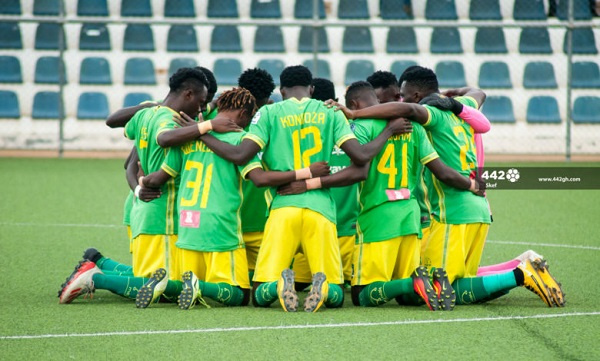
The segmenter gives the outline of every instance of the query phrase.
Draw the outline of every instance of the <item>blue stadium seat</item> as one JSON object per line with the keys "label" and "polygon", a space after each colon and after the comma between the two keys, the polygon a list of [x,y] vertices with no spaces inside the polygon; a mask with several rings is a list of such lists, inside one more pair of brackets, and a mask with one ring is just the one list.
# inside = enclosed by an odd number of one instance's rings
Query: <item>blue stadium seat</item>
{"label": "blue stadium seat", "polygon": [[211,36],[211,52],[241,52],[242,50],[240,36],[239,32],[237,27],[232,25],[218,25],[213,28]]}
{"label": "blue stadium seat", "polygon": [[456,20],[458,19],[454,0],[427,0],[425,11],[425,15],[426,19],[433,20]]}
{"label": "blue stadium seat", "polygon": [[600,123],[600,97],[596,96],[581,96],[576,99],[574,103],[573,111],[572,116],[574,123]]}
{"label": "blue stadium seat", "polygon": [[229,58],[216,59],[213,67],[213,71],[218,84],[221,86],[228,86],[237,85],[238,78],[242,71],[242,67],[239,59]]}
{"label": "blue stadium seat", "polygon": [[129,93],[125,96],[123,104],[123,107],[128,107],[138,105],[144,101],[153,100],[151,95],[147,93],[139,92],[132,92],[134,93]]}
{"label": "blue stadium seat", "polygon": [[155,51],[153,32],[150,26],[146,24],[130,24],[126,26],[124,37],[123,50],[128,51]]}
{"label": "blue stadium seat", "polygon": [[[302,53],[312,53],[313,49],[313,37],[314,27],[308,26],[302,26],[300,31],[299,40],[298,51]],[[318,46],[318,53],[329,53],[330,49],[328,43],[328,38],[327,33],[324,27],[317,28]]]}
{"label": "blue stadium seat", "polygon": [[544,0],[515,0],[513,10],[513,16],[515,20],[546,20],[547,18],[546,12],[544,6]]}
{"label": "blue stadium seat", "polygon": [[21,7],[20,0],[3,0],[0,4],[0,14],[13,15],[21,15]]}
{"label": "blue stadium seat", "polygon": [[[594,35],[592,28],[574,28],[572,35],[572,50],[573,54],[598,54],[598,52]],[[568,34],[566,31],[565,33],[563,45],[563,49],[564,53],[567,53],[567,38]]]}
{"label": "blue stadium seat", "polygon": [[125,67],[124,84],[127,85],[156,85],[156,79],[154,65],[151,59],[147,58],[131,58],[126,61]]}
{"label": "blue stadium seat", "polygon": [[369,19],[370,17],[366,0],[339,0],[338,7],[338,19]]}
{"label": "blue stadium seat", "polygon": [[[56,23],[39,23],[36,30],[35,39],[35,50],[59,50],[59,41],[61,32],[61,28],[60,24]],[[65,36],[63,32],[63,49],[67,49],[67,44],[65,40]]]}
{"label": "blue stadium seat", "polygon": [[600,70],[598,64],[594,62],[574,62],[572,69],[572,75],[571,86],[574,88],[590,88],[600,89]]}
{"label": "blue stadium seat", "polygon": [[237,4],[237,0],[208,0],[207,15],[210,18],[238,18],[239,16]]}
{"label": "blue stadium seat", "polygon": [[549,88],[557,88],[557,83],[556,81],[554,69],[551,63],[543,61],[537,62],[531,62],[527,63],[524,70],[523,83],[524,88],[528,89]]}
{"label": "blue stadium seat", "polygon": [[[35,83],[46,84],[59,84],[60,80],[59,71],[59,67],[61,63],[59,62],[60,58],[56,56],[45,56],[39,58],[36,63],[34,81]],[[67,83],[66,70],[64,63],[61,59],[63,70],[63,79],[64,83]]]}
{"label": "blue stadium seat", "polygon": [[349,85],[357,81],[364,80],[369,76],[375,72],[374,64],[369,60],[350,60],[347,64],[345,74],[345,85]]}
{"label": "blue stadium seat", "polygon": [[388,32],[387,40],[386,45],[386,49],[387,53],[418,53],[419,51],[416,41],[416,37],[414,29],[411,27],[391,27]]}
{"label": "blue stadium seat", "polygon": [[508,65],[504,62],[498,61],[483,62],[480,68],[479,79],[479,88],[512,88],[512,84],[511,80]]}
{"label": "blue stadium seat", "polygon": [[153,15],[151,4],[150,0],[122,0],[121,5],[121,17],[152,17]]}
{"label": "blue stadium seat", "polygon": [[252,0],[251,4],[250,13],[251,18],[281,18],[281,13],[279,0]]}
{"label": "blue stadium seat", "polygon": [[[294,13],[295,18],[302,19],[313,19],[313,1],[299,0],[295,0]],[[323,0],[319,0],[318,8],[319,14],[319,19],[323,19],[326,17]]]}
{"label": "blue stadium seat", "polygon": [[557,17],[561,20],[568,20],[569,4],[570,1],[573,1],[573,16],[574,20],[591,20],[592,16],[590,4],[590,0],[572,0],[568,1],[564,0],[559,0],[557,3]]}
{"label": "blue stadium seat", "polygon": [[466,86],[465,73],[464,68],[462,63],[457,61],[441,61],[436,65],[435,72],[437,76],[440,88],[458,88]]}
{"label": "blue stadium seat", "polygon": [[404,2],[400,3],[396,0],[379,0],[380,8],[380,15],[382,19],[389,20],[400,20],[413,19],[413,14],[411,9]]}
{"label": "blue stadium seat", "polygon": [[167,51],[172,52],[198,52],[199,50],[198,42],[196,32],[192,25],[172,25],[168,32],[167,47]]}
{"label": "blue stadium seat", "polygon": [[475,43],[474,47],[475,53],[487,53],[504,54],[508,53],[504,33],[502,28],[498,27],[487,27],[483,28],[478,28],[475,38]]}
{"label": "blue stadium seat", "polygon": [[347,27],[344,31],[343,37],[342,50],[345,53],[373,53],[374,51],[372,39],[370,29],[369,27]]}
{"label": "blue stadium seat", "polygon": [[77,16],[109,16],[108,6],[106,0],[78,0],[77,11]]}
{"label": "blue stadium seat", "polygon": [[469,16],[471,20],[502,20],[502,16],[500,10],[499,4],[499,0],[471,0],[470,5],[469,12]]}
{"label": "blue stadium seat", "polygon": [[320,59],[317,60],[317,68],[315,72],[314,63],[312,59],[308,59],[303,62],[303,65],[309,68],[314,78],[318,77],[323,78],[330,79],[331,77],[330,65],[326,60]]}
{"label": "blue stadium seat", "polygon": [[110,66],[109,62],[105,58],[101,57],[89,57],[83,59],[81,63],[80,74],[80,84],[92,84],[107,85],[112,84]]}
{"label": "blue stadium seat", "polygon": [[285,52],[285,49],[282,31],[279,26],[258,26],[256,30],[254,41],[254,51],[257,52],[281,52],[281,53]]}
{"label": "blue stadium seat", "polygon": [[19,101],[16,93],[12,91],[4,90],[0,90],[0,104],[3,104],[0,107],[0,118],[13,118],[17,119],[20,118]]}
{"label": "blue stadium seat", "polygon": [[22,73],[21,66],[20,62],[18,58],[13,56],[0,56],[0,83],[22,83]]}
{"label": "blue stadium seat", "polygon": [[54,91],[42,91],[35,94],[33,102],[32,113],[32,119],[60,119],[60,110],[59,93]]}
{"label": "blue stadium seat", "polygon": [[431,36],[430,53],[463,53],[462,47],[460,39],[460,34],[458,29],[454,27],[436,27],[433,31]]}
{"label": "blue stadium seat", "polygon": [[400,77],[407,68],[418,64],[414,61],[410,60],[399,60],[393,62],[390,69],[391,72],[396,75],[397,78],[401,78]]}
{"label": "blue stadium seat", "polygon": [[527,114],[526,118],[528,123],[560,123],[561,121],[557,99],[551,96],[535,96],[531,98],[530,97],[527,108]]}
{"label": "blue stadium seat", "polygon": [[194,17],[196,16],[194,4],[194,0],[166,0],[164,6],[164,17]]}
{"label": "blue stadium seat", "polygon": [[19,24],[16,22],[12,22],[4,21],[0,23],[0,34],[3,34],[0,38],[0,49],[23,49],[21,34]]}
{"label": "blue stadium seat", "polygon": [[277,59],[263,59],[259,61],[257,66],[258,68],[266,70],[273,78],[275,85],[280,86],[280,75],[285,67],[285,63],[281,60]]}
{"label": "blue stadium seat", "polygon": [[550,42],[549,33],[547,28],[539,27],[541,28],[523,28],[520,35],[519,45],[519,49],[520,53],[529,54],[552,54],[552,48]]}
{"label": "blue stadium seat", "polygon": [[488,96],[481,110],[486,117],[493,123],[515,123],[515,119],[512,102],[510,98],[506,96]]}
{"label": "blue stadium seat", "polygon": [[195,59],[191,58],[176,58],[171,60],[169,67],[168,73],[169,77],[173,74],[180,68],[192,68],[197,66],[197,62]]}
{"label": "blue stadium seat", "polygon": [[56,16],[60,15],[60,0],[35,0],[33,8],[33,15],[50,16]]}
{"label": "blue stadium seat", "polygon": [[108,99],[104,93],[96,92],[82,92],[79,97],[77,111],[77,118],[85,120],[92,119],[104,119],[109,116],[109,112]]}
{"label": "blue stadium seat", "polygon": [[111,50],[110,39],[110,35],[108,30],[105,24],[83,24],[80,31],[79,46],[79,50],[99,50],[97,51]]}

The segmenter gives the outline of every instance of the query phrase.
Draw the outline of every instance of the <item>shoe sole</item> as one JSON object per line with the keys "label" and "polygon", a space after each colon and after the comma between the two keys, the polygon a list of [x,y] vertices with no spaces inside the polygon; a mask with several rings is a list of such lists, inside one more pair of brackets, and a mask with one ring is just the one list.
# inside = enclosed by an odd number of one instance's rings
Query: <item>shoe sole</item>
{"label": "shoe sole", "polygon": [[423,299],[428,307],[432,311],[437,311],[439,308],[439,303],[437,294],[431,285],[429,281],[429,276],[426,267],[418,267],[413,274],[413,288],[416,293]]}
{"label": "shoe sole", "polygon": [[324,273],[318,271],[313,277],[312,282],[312,286],[305,300],[304,304],[304,308],[305,312],[315,312],[323,305],[325,298],[323,294],[328,292],[328,285],[325,286],[326,290],[323,290],[323,286],[326,281],[326,277]]}
{"label": "shoe sole", "polygon": [[294,287],[294,278],[295,274],[291,269],[287,269],[282,272],[283,285],[282,290],[278,293],[280,303],[285,312],[296,312],[298,305],[298,297]]}
{"label": "shoe sole", "polygon": [[547,262],[545,260],[537,259],[531,262],[535,271],[542,280],[546,284],[547,288],[550,292],[554,305],[558,307],[564,307],[565,303],[564,296],[561,283],[557,282],[555,278],[549,273]]}
{"label": "shoe sole", "polygon": [[438,297],[439,307],[444,311],[451,311],[454,309],[456,302],[456,294],[450,282],[446,271],[442,268],[437,268],[433,273],[433,279],[434,287],[437,286],[437,291],[436,293]]}
{"label": "shoe sole", "polygon": [[84,273],[88,272],[94,267],[83,270],[82,271],[82,267],[90,267],[86,264],[90,261],[80,261],[71,274],[66,278],[65,282],[61,285],[61,289],[58,293],[59,300],[59,304],[68,304],[85,292],[89,293],[91,299],[93,296],[93,287],[90,289],[86,289],[83,287],[73,288],[74,281]]}
{"label": "shoe sole", "polygon": [[[537,273],[534,267],[532,262],[528,260],[524,267],[520,267],[523,272],[525,278],[524,287],[531,291],[540,297],[545,304],[549,307],[552,307],[553,304],[552,297],[548,288],[541,277]],[[526,280],[529,279],[533,284],[528,286]],[[531,264],[531,270],[528,269],[527,264]]]}
{"label": "shoe sole", "polygon": [[157,270],[152,274],[150,278],[140,289],[136,297],[135,303],[137,308],[146,308],[158,298],[163,293],[155,294],[156,287],[163,281],[167,273],[165,269],[162,268]]}
{"label": "shoe sole", "polygon": [[178,305],[180,309],[187,310],[193,308],[196,302],[198,293],[195,290],[193,284],[193,275],[191,271],[187,271],[182,276],[182,280],[184,283],[183,289],[178,298]]}

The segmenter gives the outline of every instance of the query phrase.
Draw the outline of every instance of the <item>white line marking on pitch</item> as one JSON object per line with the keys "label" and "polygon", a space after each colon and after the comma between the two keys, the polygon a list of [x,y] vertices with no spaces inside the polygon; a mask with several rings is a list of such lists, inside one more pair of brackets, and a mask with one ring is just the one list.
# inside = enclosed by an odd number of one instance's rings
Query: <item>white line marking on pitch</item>
{"label": "white line marking on pitch", "polygon": [[499,244],[510,244],[517,245],[536,246],[565,248],[580,249],[593,250],[600,251],[600,247],[593,246],[577,245],[556,244],[544,243],[519,242],[511,241],[501,241],[487,240],[486,243]]}
{"label": "white line marking on pitch", "polygon": [[222,328],[175,330],[137,331],[103,332],[99,333],[61,334],[30,335],[10,336],[0,336],[0,340],[42,339],[53,338],[86,337],[121,336],[148,335],[179,334],[208,333],[231,332],[260,331],[300,329],[338,328],[361,327],[392,326],[418,324],[455,323],[497,321],[537,319],[544,319],[583,316],[595,316],[600,315],[600,312],[577,312],[573,313],[549,314],[543,314],[527,316],[509,316],[478,318],[449,319],[427,320],[412,320],[381,322],[326,324],[302,325],[241,327],[235,328]]}

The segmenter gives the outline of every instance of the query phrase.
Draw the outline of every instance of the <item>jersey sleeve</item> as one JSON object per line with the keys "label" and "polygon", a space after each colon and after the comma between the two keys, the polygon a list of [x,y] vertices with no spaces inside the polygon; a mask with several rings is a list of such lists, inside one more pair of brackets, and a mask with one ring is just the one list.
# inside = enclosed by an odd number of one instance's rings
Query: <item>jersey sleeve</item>
{"label": "jersey sleeve", "polygon": [[161,169],[174,178],[181,172],[183,159],[183,154],[180,147],[170,147],[161,167]]}
{"label": "jersey sleeve", "polygon": [[424,105],[428,113],[428,120],[422,125],[425,129],[429,129],[435,127],[438,122],[441,115],[442,111],[437,108],[428,105]]}
{"label": "jersey sleeve", "polygon": [[466,105],[476,109],[479,109],[479,105],[477,101],[473,98],[469,96],[459,96],[461,97],[456,97],[455,100],[456,100],[464,105]]}
{"label": "jersey sleeve", "polygon": [[269,137],[271,125],[270,122],[269,107],[262,107],[254,116],[251,123],[248,133],[243,137],[253,141],[258,144],[262,150],[269,142]]}
{"label": "jersey sleeve", "polygon": [[346,141],[349,139],[356,138],[354,134],[351,129],[347,119],[344,114],[340,111],[332,111],[334,115],[334,138],[335,144],[339,147]]}
{"label": "jersey sleeve", "polygon": [[418,158],[420,162],[424,165],[435,159],[439,158],[439,156],[433,147],[426,134],[423,128],[415,125],[413,129],[413,136],[416,137],[417,144]]}
{"label": "jersey sleeve", "polygon": [[369,143],[372,139],[371,132],[371,128],[369,122],[365,121],[358,120],[353,123],[351,127],[354,132],[354,134],[360,144],[364,144]]}
{"label": "jersey sleeve", "polygon": [[134,116],[125,126],[124,131],[124,133],[125,137],[131,140],[135,140],[136,139],[137,129],[137,122]]}
{"label": "jersey sleeve", "polygon": [[242,166],[238,166],[238,169],[243,179],[245,179],[248,173],[253,170],[259,168],[263,168],[260,160],[256,154],[247,164]]}
{"label": "jersey sleeve", "polygon": [[158,135],[166,131],[174,129],[178,126],[172,119],[172,115],[169,113],[165,113],[167,114],[162,115],[159,121],[158,129],[157,130],[156,135],[158,138]]}

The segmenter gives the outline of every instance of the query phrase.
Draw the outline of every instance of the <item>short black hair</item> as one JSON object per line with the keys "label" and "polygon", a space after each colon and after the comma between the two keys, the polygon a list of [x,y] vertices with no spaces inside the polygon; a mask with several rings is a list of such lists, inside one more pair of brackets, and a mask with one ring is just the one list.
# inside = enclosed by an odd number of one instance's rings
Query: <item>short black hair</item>
{"label": "short black hair", "polygon": [[170,77],[169,81],[169,85],[170,91],[176,93],[192,86],[200,87],[201,86],[205,86],[208,90],[209,83],[207,78],[203,72],[198,69],[194,68],[180,68]]}
{"label": "short black hair", "polygon": [[398,85],[401,86],[405,79],[405,74],[419,67],[418,65],[412,65],[408,67],[403,71],[403,72],[398,79]]}
{"label": "short black hair", "polygon": [[216,80],[216,79],[212,71],[204,67],[198,66],[197,68],[203,72],[206,77],[208,81],[207,91],[210,93],[215,94],[217,91],[218,86]]}
{"label": "short black hair", "polygon": [[308,68],[302,65],[287,66],[281,73],[280,78],[280,86],[283,87],[306,86],[310,86],[312,83],[312,74]]}
{"label": "short black hair", "polygon": [[386,88],[392,86],[398,86],[398,81],[395,75],[388,71],[382,71],[380,70],[375,72],[367,78],[367,82],[368,82],[375,88]]}
{"label": "short black hair", "polygon": [[436,74],[431,69],[419,66],[415,66],[409,70],[405,71],[402,76],[404,81],[408,84],[415,86],[420,90],[427,92],[437,92],[439,88],[439,85]]}
{"label": "short black hair", "polygon": [[360,97],[361,93],[366,90],[369,90],[374,92],[374,88],[373,87],[369,82],[365,81],[359,81],[352,83],[346,90],[345,98],[346,104],[347,106],[350,102],[350,101],[354,100]]}
{"label": "short black hair", "polygon": [[324,101],[331,99],[336,99],[334,84],[330,80],[323,78],[314,78],[312,82],[314,89],[312,96],[313,99]]}
{"label": "short black hair", "polygon": [[217,101],[217,106],[220,111],[236,110],[240,109],[242,110],[246,110],[247,114],[252,117],[256,111],[257,107],[255,98],[250,91],[244,88],[240,87],[223,92],[219,97]]}
{"label": "short black hair", "polygon": [[270,97],[275,87],[274,81],[271,75],[265,70],[258,68],[251,69],[248,69],[243,72],[238,79],[238,85],[243,88],[247,89],[253,95],[255,99],[260,100]]}

